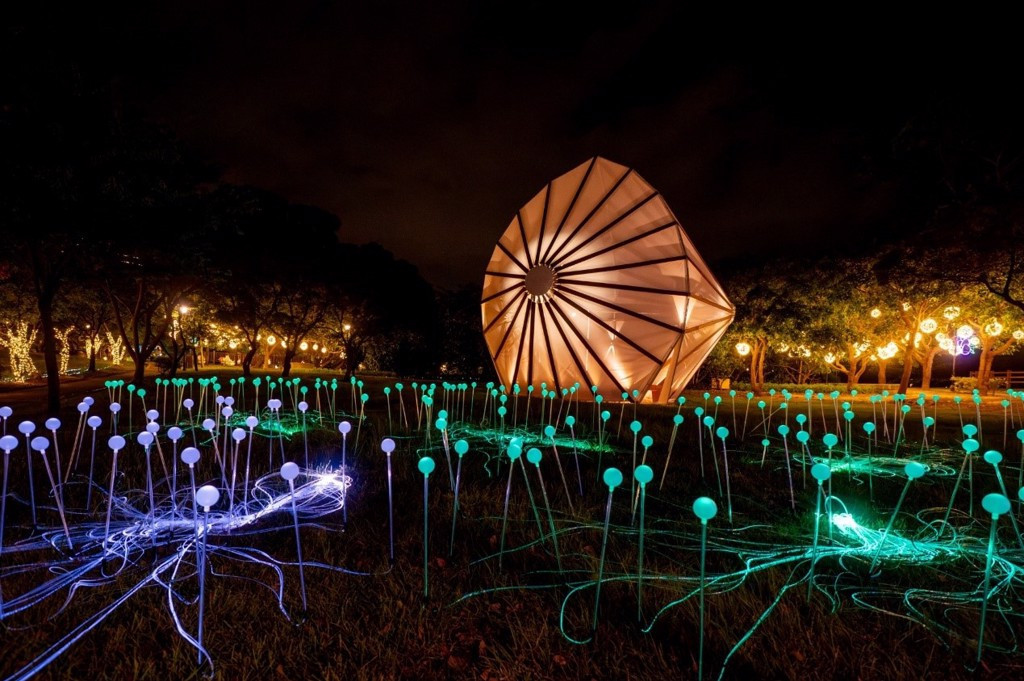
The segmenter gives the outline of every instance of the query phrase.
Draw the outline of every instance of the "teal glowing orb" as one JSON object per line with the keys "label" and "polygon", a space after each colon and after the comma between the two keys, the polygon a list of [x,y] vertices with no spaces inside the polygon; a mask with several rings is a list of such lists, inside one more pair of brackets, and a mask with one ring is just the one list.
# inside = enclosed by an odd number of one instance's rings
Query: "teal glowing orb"
{"label": "teal glowing orb", "polygon": [[838,442],[838,438],[835,434],[831,433],[827,433],[823,438],[823,442],[827,448],[832,449]]}
{"label": "teal glowing orb", "polygon": [[454,448],[456,452],[460,457],[466,454],[469,449],[469,445],[467,441],[461,439],[455,442]]}
{"label": "teal glowing orb", "polygon": [[425,477],[430,475],[435,469],[435,463],[433,459],[429,457],[422,457],[418,463],[418,469]]}
{"label": "teal glowing orb", "polygon": [[610,491],[621,484],[623,480],[623,476],[620,470],[611,466],[603,473],[603,481],[608,486]]}
{"label": "teal glowing orb", "polygon": [[917,462],[912,461],[906,464],[904,468],[904,472],[910,480],[919,479],[917,478],[923,477],[927,470],[925,466]]}
{"label": "teal glowing orb", "polygon": [[1010,509],[1010,503],[1006,496],[998,493],[989,493],[982,500],[982,507],[994,517],[1008,513]]}
{"label": "teal glowing orb", "polygon": [[821,484],[829,479],[831,475],[831,470],[827,464],[819,463],[812,466],[811,471],[812,476]]}
{"label": "teal glowing orb", "polygon": [[638,483],[642,487],[649,483],[653,479],[654,473],[651,467],[644,465],[639,465],[634,472],[634,478]]}
{"label": "teal glowing orb", "polygon": [[539,465],[542,459],[542,455],[541,451],[537,448],[530,448],[527,452],[526,456],[528,461],[535,465]]}
{"label": "teal glowing orb", "polygon": [[714,518],[717,513],[717,505],[713,500],[707,497],[699,497],[693,504],[693,513],[704,523]]}

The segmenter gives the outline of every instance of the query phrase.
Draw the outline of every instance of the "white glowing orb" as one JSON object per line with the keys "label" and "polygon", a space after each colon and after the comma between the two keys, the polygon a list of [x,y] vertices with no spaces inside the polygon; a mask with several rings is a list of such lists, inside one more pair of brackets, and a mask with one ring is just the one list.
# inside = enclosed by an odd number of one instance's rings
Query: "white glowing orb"
{"label": "white glowing orb", "polygon": [[968,325],[962,325],[957,329],[956,334],[957,337],[965,340],[971,338],[974,334],[972,327]]}
{"label": "white glowing orb", "polygon": [[920,323],[919,327],[921,332],[927,334],[935,332],[938,327],[937,322],[931,318],[927,318]]}
{"label": "white glowing orb", "polygon": [[750,344],[741,341],[736,344],[735,348],[738,354],[742,356],[748,356],[752,350],[752,348]]}

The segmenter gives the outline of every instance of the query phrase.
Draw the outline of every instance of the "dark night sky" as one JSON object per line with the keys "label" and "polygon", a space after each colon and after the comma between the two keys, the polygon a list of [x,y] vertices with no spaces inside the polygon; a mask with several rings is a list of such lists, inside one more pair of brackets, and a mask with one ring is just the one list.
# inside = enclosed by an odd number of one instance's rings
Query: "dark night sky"
{"label": "dark night sky", "polygon": [[549,3],[519,3],[503,13],[484,15],[470,8],[439,10],[428,3],[371,10],[315,2],[182,3],[157,16],[135,17],[121,95],[221,167],[226,180],[260,186],[338,214],[342,240],[377,242],[418,266],[431,282],[447,286],[479,280],[494,244],[517,209],[549,180],[596,154],[633,167],[663,193],[701,251],[711,260],[804,248],[808,241],[835,246],[859,230],[899,229],[904,201],[894,181],[866,171],[865,158],[881,155],[904,121],[938,97],[964,98],[974,86],[972,68],[949,40],[911,41],[899,29],[844,39],[822,30],[813,39],[756,28],[742,34],[723,19],[703,20],[663,5],[630,4],[614,13],[586,6],[554,14]]}

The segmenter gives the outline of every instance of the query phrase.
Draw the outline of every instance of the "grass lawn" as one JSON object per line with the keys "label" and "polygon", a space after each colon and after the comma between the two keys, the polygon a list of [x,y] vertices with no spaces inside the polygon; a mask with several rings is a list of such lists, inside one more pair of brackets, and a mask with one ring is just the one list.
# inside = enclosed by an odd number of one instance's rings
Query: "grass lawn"
{"label": "grass lawn", "polygon": [[[234,679],[644,679],[697,677],[700,525],[690,509],[695,498],[706,494],[717,501],[720,513],[709,523],[704,678],[1023,678],[1024,656],[1014,650],[1024,629],[1024,556],[1007,517],[1000,520],[982,667],[973,672],[990,517],[980,509],[980,496],[998,489],[992,467],[975,458],[973,483],[962,482],[948,529],[938,532],[963,456],[959,420],[976,421],[973,403],[958,412],[948,393],[940,393],[937,434],[923,451],[918,405],[907,415],[906,442],[897,450],[881,436],[869,484],[866,467],[852,473],[837,465],[832,488],[868,539],[848,535],[823,521],[813,590],[807,598],[816,488],[797,455],[791,459],[796,511],[791,506],[786,460],[776,428],[785,415],[773,413],[769,448],[762,448],[761,415],[754,402],[747,417],[746,437],[739,443],[747,400],[738,398],[734,425],[731,401],[725,393],[716,424],[728,427],[729,495],[719,493],[717,466],[725,483],[721,441],[698,440],[700,393],[689,394],[663,489],[658,487],[671,440],[673,408],[640,405],[636,415],[654,441],[646,459],[656,473],[645,502],[644,580],[638,616],[638,517],[634,523],[630,496],[633,406],[627,406],[619,433],[620,404],[607,405],[611,451],[578,450],[582,496],[562,410],[558,446],[565,486],[549,443],[543,445],[542,471],[558,539],[559,570],[536,469],[527,463],[536,516],[518,463],[513,477],[505,551],[499,564],[503,505],[509,469],[497,432],[480,427],[482,390],[477,390],[472,421],[452,407],[450,440],[466,437],[470,445],[463,464],[455,542],[449,555],[453,498],[438,430],[411,432],[400,426],[395,392],[389,429],[382,379],[368,379],[364,387],[371,396],[358,442],[349,434],[347,525],[340,510],[304,519],[300,530],[309,610],[302,613],[294,528],[286,506],[244,532],[211,536],[210,570],[207,574],[204,641],[218,678]],[[71,632],[82,633],[40,673],[40,678],[199,678],[210,671],[196,664],[196,649],[177,632],[169,598],[189,634],[196,632],[198,579],[188,570],[171,586],[146,579],[184,543],[183,535],[171,545],[135,548],[122,560],[100,560],[96,569],[3,621],[0,676],[15,674]],[[5,601],[58,577],[83,555],[63,563],[59,550],[31,543],[23,442],[11,457],[11,490],[0,570]],[[101,537],[107,490],[94,487],[91,510],[85,511],[84,467],[64,490],[70,523]],[[596,636],[590,632],[607,491],[596,479],[610,464],[622,469],[626,482],[614,493]],[[136,445],[121,455],[117,488],[142,514],[148,509],[144,455]],[[867,570],[879,537],[906,482],[901,472],[905,457],[922,458],[932,469],[910,486],[876,575]],[[63,452],[70,452],[77,402],[89,391],[106,422],[106,375],[67,383]],[[423,481],[415,462],[426,454],[436,461],[429,497],[429,599],[423,596]],[[309,433],[310,454],[321,465],[340,465],[340,438],[333,422]],[[386,436],[395,438],[394,471],[395,565],[389,565],[386,461],[377,444]],[[1002,449],[1003,411],[994,397],[982,406],[983,449]],[[1015,495],[1020,457],[1020,407],[1009,430],[1002,475]],[[0,394],[0,404],[15,403],[15,421],[38,415],[39,387]],[[44,473],[37,464],[35,483],[42,524],[61,527]],[[854,449],[866,465],[863,421],[871,416],[871,402],[854,399]],[[823,457],[823,422],[836,431],[832,402],[826,398],[824,416],[815,400],[812,446]],[[579,404],[575,432],[581,443],[594,442],[592,404]],[[109,480],[110,457],[103,425],[95,479]],[[268,441],[256,439],[254,463],[267,474]],[[284,444],[290,460],[304,459],[301,432]],[[353,411],[346,381],[337,390],[336,408]],[[539,433],[539,400],[532,401],[529,433]],[[216,477],[206,449],[200,479]],[[789,426],[807,403],[795,396]],[[521,427],[527,402],[520,399],[514,414]],[[832,452],[838,465],[846,448],[842,442]],[[407,386],[405,411],[416,421]],[[235,373],[218,367],[222,385]],[[800,448],[791,433],[787,442],[794,456]]]}

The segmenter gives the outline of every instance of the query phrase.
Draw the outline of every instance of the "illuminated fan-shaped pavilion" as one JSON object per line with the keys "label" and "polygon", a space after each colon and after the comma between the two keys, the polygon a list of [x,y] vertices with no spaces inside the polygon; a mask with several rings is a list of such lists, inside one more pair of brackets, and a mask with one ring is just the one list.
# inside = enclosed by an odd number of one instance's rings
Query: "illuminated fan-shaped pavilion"
{"label": "illuminated fan-shaped pavilion", "polygon": [[661,195],[633,170],[597,156],[552,181],[518,211],[497,244],[486,271],[482,299],[483,332],[499,377],[505,385],[546,383],[560,390],[578,383],[586,388],[596,385],[602,394],[613,396],[638,390],[643,399],[668,402],[680,393],[732,321],[735,310]]}

